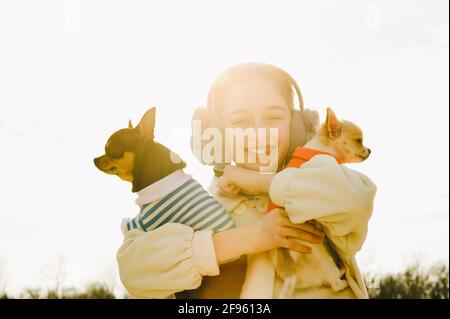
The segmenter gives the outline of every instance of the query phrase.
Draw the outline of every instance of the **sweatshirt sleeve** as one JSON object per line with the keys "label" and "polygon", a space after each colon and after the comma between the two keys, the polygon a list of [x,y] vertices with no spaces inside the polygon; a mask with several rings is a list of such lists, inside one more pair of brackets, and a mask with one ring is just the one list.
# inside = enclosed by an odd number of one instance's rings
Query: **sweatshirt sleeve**
{"label": "sweatshirt sleeve", "polygon": [[203,276],[214,276],[219,274],[219,267],[217,263],[211,230],[194,231],[191,227],[176,223],[169,223],[147,233],[140,230],[133,230],[126,233],[124,240],[116,256],[118,262],[120,278],[125,288],[135,298],[169,298],[172,294],[185,290],[195,289],[200,286]]}
{"label": "sweatshirt sleeve", "polygon": [[247,197],[243,195],[239,195],[233,198],[230,198],[220,195],[218,184],[219,179],[218,177],[214,177],[211,182],[208,188],[208,190],[213,196],[224,208],[227,212],[231,213],[238,205],[247,200]]}
{"label": "sweatshirt sleeve", "polygon": [[284,207],[292,223],[303,223],[309,220],[318,220],[324,227],[325,231],[341,253],[351,256],[360,250],[367,234],[368,222],[372,214],[374,197],[376,193],[376,186],[367,176],[337,163],[333,157],[325,155],[317,155],[299,168],[288,168],[276,174],[271,183],[269,193],[272,201],[276,204]]}

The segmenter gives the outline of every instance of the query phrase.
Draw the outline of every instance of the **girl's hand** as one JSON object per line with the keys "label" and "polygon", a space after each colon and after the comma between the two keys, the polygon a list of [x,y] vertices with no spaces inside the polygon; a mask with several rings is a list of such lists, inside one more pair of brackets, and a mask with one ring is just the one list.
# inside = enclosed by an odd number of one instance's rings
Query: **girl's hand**
{"label": "girl's hand", "polygon": [[236,185],[233,179],[234,177],[234,173],[232,170],[232,166],[227,165],[224,170],[223,174],[220,178],[218,182],[218,187],[219,193],[221,196],[233,198],[237,196],[240,192],[240,188]]}
{"label": "girl's hand", "polygon": [[300,240],[305,241],[313,244],[317,244],[321,243],[325,235],[323,231],[314,227],[314,226],[309,223],[299,224],[293,224],[289,219],[284,209],[280,209],[278,208],[271,211],[263,217],[253,224],[246,226],[248,229],[248,240],[251,244],[253,252],[251,253],[256,253],[278,248],[285,248],[299,252],[299,253],[308,254],[312,252],[311,248],[301,244],[297,241]]}
{"label": "girl's hand", "polygon": [[274,209],[261,218],[256,222],[250,225],[242,226],[219,232],[213,234],[213,238],[217,260],[220,265],[237,257],[244,255],[257,253],[283,247],[305,254],[311,253],[311,248],[301,244],[296,240],[302,240],[314,244],[319,244],[325,236],[322,230],[316,228],[312,225],[308,223],[300,224],[292,224],[289,220],[286,213],[283,209]]}
{"label": "girl's hand", "polygon": [[237,167],[229,165],[227,165],[224,170],[223,176],[219,179],[218,186],[220,195],[227,197],[236,197],[241,192],[248,195],[257,195],[267,193],[273,176],[273,174],[263,174],[259,172]]}

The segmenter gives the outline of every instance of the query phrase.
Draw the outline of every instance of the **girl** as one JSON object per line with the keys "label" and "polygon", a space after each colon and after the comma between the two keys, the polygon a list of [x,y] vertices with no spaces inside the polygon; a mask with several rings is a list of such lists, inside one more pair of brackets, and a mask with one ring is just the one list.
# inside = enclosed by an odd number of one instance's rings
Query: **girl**
{"label": "girl", "polygon": [[[243,255],[247,262],[245,275],[222,281],[228,283],[238,283],[240,298],[276,298],[282,281],[276,277],[269,253],[272,249],[283,247],[303,253],[311,253],[311,248],[298,243],[295,238],[318,244],[324,236],[323,232],[308,224],[292,224],[282,209],[266,215],[268,201],[267,193],[277,202],[296,202],[287,209],[317,210],[325,215],[315,217],[324,227],[328,235],[337,234],[344,239],[339,245],[339,252],[346,265],[345,276],[349,285],[346,289],[336,292],[327,287],[297,290],[293,298],[367,298],[367,293],[353,255],[361,248],[367,232],[367,222],[370,217],[376,188],[369,178],[355,171],[339,165],[325,156],[314,158],[301,169],[290,170],[290,174],[283,172],[273,175],[262,176],[257,189],[245,189],[247,195],[241,194],[233,198],[221,196],[218,189],[218,178],[214,177],[209,190],[230,214],[238,227],[213,234],[209,231],[194,231],[187,226],[179,224],[168,224],[147,233],[136,230],[127,233],[117,255],[121,279],[131,296],[145,298],[167,298],[178,292],[198,288],[203,281],[227,276],[226,266],[240,261],[239,257]],[[277,148],[267,148],[268,153],[277,150],[276,157],[280,168],[292,149],[305,143],[313,134],[318,119],[316,114],[303,108],[302,98],[296,82],[285,72],[271,65],[251,63],[234,66],[227,70],[218,78],[210,89],[207,106],[196,111],[193,119],[201,121],[203,130],[210,127],[221,129],[230,128],[278,129]],[[238,167],[260,171],[263,164],[257,155],[257,161],[250,161],[252,150],[247,146],[244,150],[244,161],[240,162],[233,158]],[[294,111],[293,87],[297,92],[300,110]],[[227,169],[224,176],[229,186],[233,187],[231,170]],[[230,267],[232,274],[239,274],[243,264]],[[215,168],[220,168],[226,161],[216,159]],[[193,148],[204,146],[193,143]],[[228,288],[215,288],[224,292]],[[256,197],[250,194],[264,194]],[[294,188],[296,192],[286,191]]]}

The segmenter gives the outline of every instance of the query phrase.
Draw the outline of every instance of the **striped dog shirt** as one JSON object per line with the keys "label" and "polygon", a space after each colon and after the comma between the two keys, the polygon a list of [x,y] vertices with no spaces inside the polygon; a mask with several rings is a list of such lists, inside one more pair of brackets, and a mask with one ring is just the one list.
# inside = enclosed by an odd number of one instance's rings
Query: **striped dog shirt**
{"label": "striped dog shirt", "polygon": [[215,231],[225,230],[234,227],[234,223],[229,214],[216,199],[211,196],[197,181],[189,176],[182,173],[182,176],[188,176],[187,180],[173,190],[158,199],[145,204],[140,205],[140,213],[135,217],[127,221],[126,226],[127,230],[139,229],[145,231],[149,231],[157,228],[167,223],[180,223],[191,227],[195,230],[202,230],[207,229]]}

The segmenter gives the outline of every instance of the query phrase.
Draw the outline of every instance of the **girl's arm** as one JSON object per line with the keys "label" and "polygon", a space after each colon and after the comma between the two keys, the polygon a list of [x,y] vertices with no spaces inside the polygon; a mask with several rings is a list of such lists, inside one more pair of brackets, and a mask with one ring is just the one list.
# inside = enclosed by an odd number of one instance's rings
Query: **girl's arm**
{"label": "girl's arm", "polygon": [[376,193],[376,186],[367,176],[343,165],[339,165],[333,157],[324,155],[317,155],[308,162],[302,165],[302,168],[288,168],[275,175],[270,183],[269,192],[271,200],[277,205],[285,207],[290,219],[294,223],[302,223],[313,219],[319,221],[324,227],[327,234],[343,255],[352,256],[361,249],[366,237],[368,228],[368,222],[372,214],[374,198]]}
{"label": "girl's arm", "polygon": [[241,192],[250,195],[268,194],[272,179],[275,174],[266,173],[262,173],[255,171],[238,167],[227,165],[224,170],[224,174],[219,180],[218,186],[220,195],[227,197],[235,197]]}
{"label": "girl's arm", "polygon": [[310,225],[295,225],[290,222],[282,209],[275,213],[266,215],[253,224],[223,231],[213,234],[210,230],[195,231],[190,227],[176,223],[169,223],[149,232],[133,230],[126,233],[124,241],[117,254],[120,278],[124,286],[134,298],[166,298],[177,292],[198,288],[201,284],[203,276],[214,276],[219,275],[219,265],[245,254],[252,254],[271,249],[281,247],[292,249],[302,253],[310,253],[310,248],[299,244],[292,239],[299,239],[308,241],[312,243],[319,243],[323,237],[323,233]]}
{"label": "girl's arm", "polygon": [[312,243],[317,244],[321,242],[324,236],[324,232],[309,224],[294,224],[289,220],[285,211],[281,209],[277,209],[270,213],[265,215],[256,222],[252,224],[220,232],[214,234],[213,238],[217,260],[219,264],[224,263],[239,256],[249,254],[254,254],[281,247],[290,249],[305,254],[311,253],[311,248],[301,244],[295,239],[298,239]]}
{"label": "girl's arm", "polygon": [[324,155],[317,155],[300,168],[288,168],[274,175],[270,175],[235,167],[227,167],[220,183],[221,192],[226,196],[229,189],[235,192],[241,191],[254,195],[267,192],[274,203],[285,208],[290,220],[294,223],[303,223],[309,220],[317,220],[323,225],[335,244],[345,253],[352,255],[360,249],[366,237],[368,224],[373,208],[373,203],[376,192],[376,186],[367,176],[337,163],[334,158]]}
{"label": "girl's arm", "polygon": [[207,231],[195,231],[191,228],[182,224],[168,223],[157,229],[147,232],[139,230],[128,231],[125,235],[124,240],[116,255],[121,280],[128,293],[135,298],[166,298],[179,291],[194,289],[199,287],[204,275],[219,275],[219,269],[215,257],[211,234]]}

